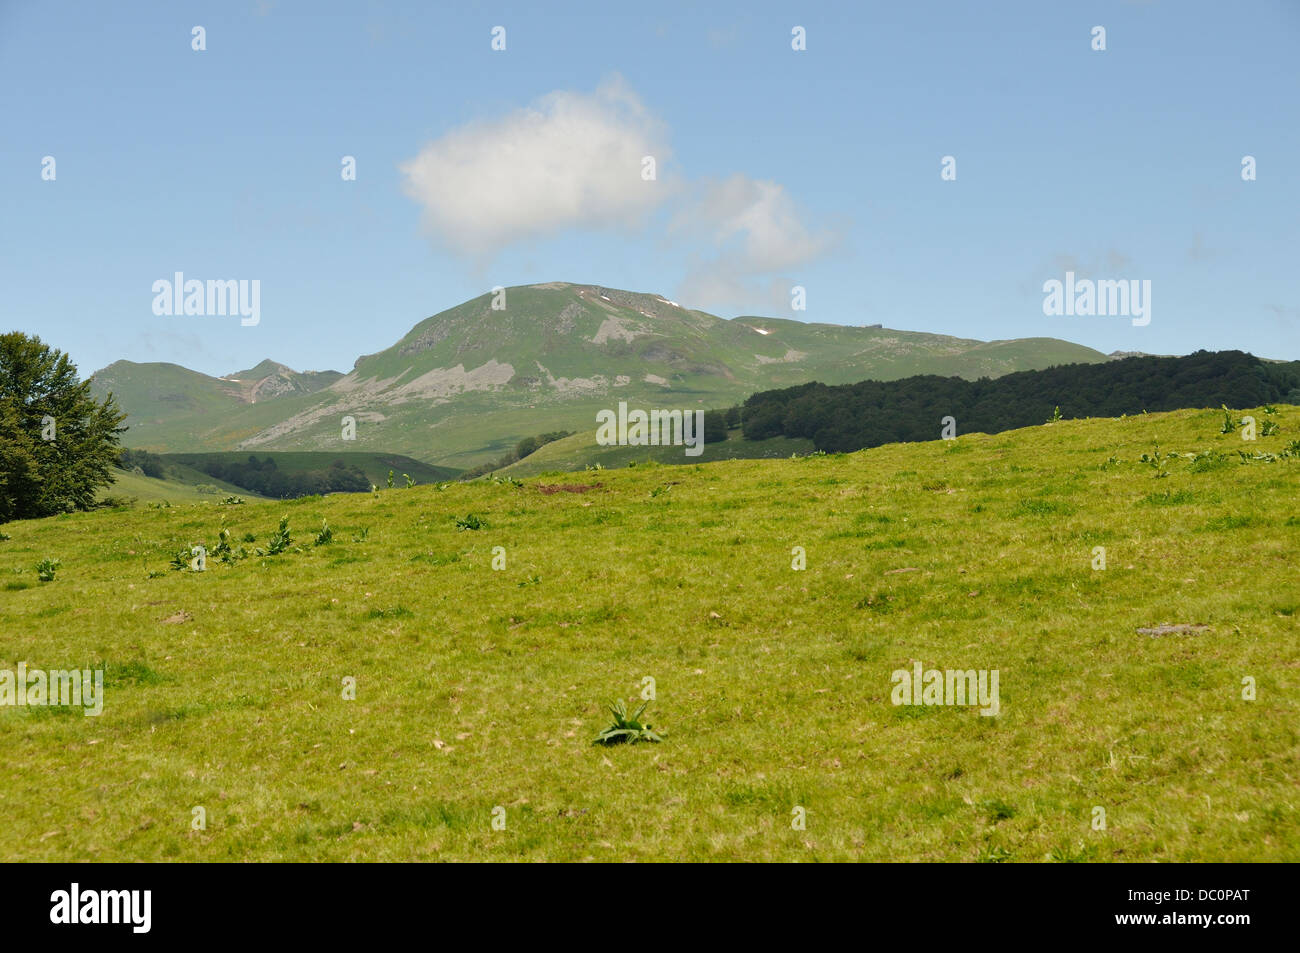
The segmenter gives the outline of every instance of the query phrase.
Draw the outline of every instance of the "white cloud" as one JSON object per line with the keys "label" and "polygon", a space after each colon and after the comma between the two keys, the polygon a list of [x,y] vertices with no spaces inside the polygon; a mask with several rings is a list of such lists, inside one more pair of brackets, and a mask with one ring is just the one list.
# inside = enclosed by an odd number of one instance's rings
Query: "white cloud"
{"label": "white cloud", "polygon": [[[801,209],[781,184],[737,173],[725,179],[687,182],[666,169],[672,157],[667,129],[620,78],[612,77],[590,94],[560,90],[500,119],[472,123],[449,132],[424,147],[416,157],[401,164],[406,192],[423,206],[425,226],[436,241],[453,251],[485,262],[506,246],[573,228],[634,231],[656,211],[668,211],[668,247],[687,258],[687,275],[677,290],[678,299],[700,307],[789,307],[790,274],[829,251],[838,236],[808,227]],[[642,157],[655,156],[658,181],[642,180]]]}
{"label": "white cloud", "polygon": [[[423,206],[425,224],[433,236],[452,249],[478,257],[489,256],[507,244],[573,227],[633,227],[668,198],[673,186],[663,167],[672,156],[664,126],[650,115],[636,95],[617,77],[601,84],[593,94],[562,91],[550,93],[531,106],[494,121],[470,123],[426,145],[416,157],[402,164],[406,191]],[[659,181],[642,180],[642,157],[655,156]]]}

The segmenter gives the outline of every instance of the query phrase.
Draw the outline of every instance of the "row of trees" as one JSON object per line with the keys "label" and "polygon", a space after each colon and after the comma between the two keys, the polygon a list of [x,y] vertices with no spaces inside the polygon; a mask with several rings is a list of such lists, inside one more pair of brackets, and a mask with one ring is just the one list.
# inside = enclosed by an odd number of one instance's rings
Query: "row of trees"
{"label": "row of trees", "polygon": [[166,478],[166,471],[163,459],[157,455],[144,450],[132,449],[125,449],[120,452],[117,466],[125,470],[139,470],[146,476],[159,479]]}
{"label": "row of trees", "polygon": [[871,381],[835,386],[814,383],[754,394],[743,405],[744,438],[756,441],[777,435],[811,438],[818,450],[847,452],[892,442],[931,440],[939,438],[942,417],[954,416],[958,432],[995,432],[1042,423],[1051,418],[1057,406],[1064,417],[1105,417],[1197,407],[1253,407],[1275,402],[1300,402],[1300,362],[1271,363],[1239,351],[1215,352],[1199,351],[1185,357],[1136,357],[1097,364],[1074,364],[971,381],[955,377],[917,376],[889,382]]}
{"label": "row of trees", "polygon": [[335,492],[368,492],[371,486],[370,478],[358,467],[340,459],[334,460],[328,468],[305,471],[287,472],[280,470],[272,457],[268,456],[261,460],[251,454],[246,461],[224,461],[219,459],[201,458],[194,461],[192,465],[211,476],[260,495],[282,499]]}

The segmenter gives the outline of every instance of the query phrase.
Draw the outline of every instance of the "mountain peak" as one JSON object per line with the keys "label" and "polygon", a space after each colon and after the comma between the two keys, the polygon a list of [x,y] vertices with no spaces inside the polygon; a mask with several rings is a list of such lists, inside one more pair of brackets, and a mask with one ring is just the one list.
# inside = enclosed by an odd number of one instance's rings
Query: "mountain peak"
{"label": "mountain peak", "polygon": [[293,374],[298,373],[286,365],[274,361],[268,358],[251,368],[246,370],[233,372],[223,376],[222,380],[235,381],[260,380],[278,374]]}

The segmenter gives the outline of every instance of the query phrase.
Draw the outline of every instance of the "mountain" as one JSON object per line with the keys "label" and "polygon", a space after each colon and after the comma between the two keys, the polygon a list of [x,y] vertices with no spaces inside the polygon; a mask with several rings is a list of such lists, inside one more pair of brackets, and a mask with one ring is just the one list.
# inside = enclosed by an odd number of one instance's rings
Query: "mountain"
{"label": "mountain", "polygon": [[222,381],[239,384],[244,403],[254,403],[289,394],[308,394],[321,390],[344,376],[341,372],[331,370],[299,372],[268,359],[249,370],[234,372],[223,377]]}
{"label": "mountain", "polygon": [[[499,298],[489,293],[427,318],[387,349],[358,358],[351,372],[340,377],[300,375],[270,361],[226,379],[211,378],[171,365],[115,364],[93,376],[99,393],[114,391],[130,416],[124,444],[157,451],[250,450],[384,450],[462,469],[495,458],[523,437],[548,431],[589,429],[596,411],[626,401],[653,408],[722,407],[740,402],[751,393],[816,380],[831,384],[929,374],[975,378],[1061,364],[1106,361],[1099,351],[1048,337],[988,342],[877,327],[852,327],[751,316],[727,319],[682,306],[659,295],[578,284],[553,282],[507,288]],[[355,441],[343,441],[344,417],[355,418]]]}
{"label": "mountain", "polygon": [[271,360],[265,360],[253,368],[217,378],[171,363],[138,363],[122,360],[93,373],[91,380],[92,391],[100,397],[112,391],[122,409],[127,410],[129,431],[124,446],[158,450],[189,446],[193,438],[190,428],[207,426],[206,422],[220,420],[244,406],[290,396],[308,395],[324,389],[344,375],[337,371],[309,372],[301,373]]}

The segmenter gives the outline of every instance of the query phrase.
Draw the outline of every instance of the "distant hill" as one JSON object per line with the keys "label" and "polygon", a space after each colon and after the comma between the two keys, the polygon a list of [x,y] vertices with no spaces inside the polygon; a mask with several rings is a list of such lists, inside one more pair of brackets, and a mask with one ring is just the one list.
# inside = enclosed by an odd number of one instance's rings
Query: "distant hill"
{"label": "distant hill", "polygon": [[99,500],[131,501],[144,504],[162,502],[174,503],[210,501],[216,502],[230,495],[241,496],[249,500],[262,499],[259,495],[214,478],[209,475],[185,466],[168,466],[165,476],[157,478],[118,468],[111,469],[113,483],[101,488],[97,496]]}
{"label": "distant hill", "polygon": [[111,392],[128,415],[128,437],[122,445],[158,451],[180,446],[192,439],[191,427],[219,421],[242,407],[290,397],[309,395],[326,388],[344,375],[336,371],[300,373],[268,359],[251,369],[216,378],[172,363],[141,363],[118,361],[94,373],[91,378],[92,391],[99,397]]}
{"label": "distant hill", "polygon": [[1067,363],[1106,361],[1101,352],[1050,337],[988,342],[876,327],[854,327],[748,316],[728,320],[649,294],[588,285],[554,282],[505,289],[503,310],[493,309],[494,295],[483,295],[421,321],[389,348],[358,358],[349,374],[301,374],[269,361],[226,378],[211,378],[174,365],[117,363],[93,375],[97,394],[113,391],[129,416],[124,445],[159,451],[246,450],[342,450],[343,417],[356,419],[356,450],[385,450],[461,469],[497,458],[521,438],[548,431],[589,429],[596,411],[626,400],[654,407],[705,408],[735,405],[754,391],[818,380],[835,383],[926,374],[979,378]]}

